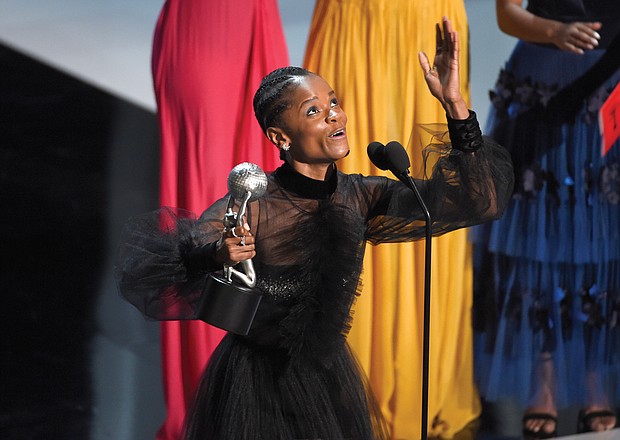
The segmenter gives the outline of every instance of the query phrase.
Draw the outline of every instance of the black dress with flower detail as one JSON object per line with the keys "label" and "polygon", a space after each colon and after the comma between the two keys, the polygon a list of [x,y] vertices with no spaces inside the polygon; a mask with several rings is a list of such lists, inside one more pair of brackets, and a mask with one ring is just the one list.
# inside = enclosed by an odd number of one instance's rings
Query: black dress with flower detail
{"label": "black dress with flower detail", "polygon": [[[266,195],[249,205],[248,217],[256,220],[250,225],[256,240],[256,256],[253,261],[263,298],[248,336],[228,333],[215,350],[204,373],[186,429],[187,439],[247,440],[336,439],[372,440],[388,438],[387,429],[360,369],[348,347],[346,337],[351,322],[350,311],[359,289],[365,244],[416,240],[425,237],[424,215],[411,191],[403,183],[387,178],[345,174],[335,170],[327,181],[310,180],[285,164],[269,175]],[[213,244],[220,236],[227,199],[223,197],[195,220],[191,214],[167,207],[135,218],[127,223],[125,243],[122,247],[116,272],[123,295],[151,319],[192,319],[207,272],[222,269],[212,262]],[[459,148],[433,146],[438,156],[431,177],[417,183],[432,215],[435,235],[496,218],[501,214],[512,190],[512,165],[504,148],[481,136],[473,113],[467,123],[450,125]]]}

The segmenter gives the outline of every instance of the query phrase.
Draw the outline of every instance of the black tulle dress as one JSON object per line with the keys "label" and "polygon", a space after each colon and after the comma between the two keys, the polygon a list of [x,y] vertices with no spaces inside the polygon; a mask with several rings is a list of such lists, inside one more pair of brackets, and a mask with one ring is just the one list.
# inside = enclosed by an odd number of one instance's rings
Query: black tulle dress
{"label": "black tulle dress", "polygon": [[[360,289],[360,278],[365,245],[425,238],[425,218],[411,190],[396,180],[335,172],[326,182],[309,179],[285,164],[269,175],[267,194],[247,207],[257,253],[253,261],[263,298],[248,336],[227,334],[213,354],[204,373],[186,429],[187,439],[245,440],[338,439],[368,440],[389,438],[386,425],[345,339],[351,322],[350,310]],[[214,244],[220,237],[227,198],[222,198],[195,220],[189,213],[167,207],[129,220],[116,272],[123,295],[150,319],[193,319],[207,272],[221,270],[213,261]],[[439,142],[426,150],[435,154],[432,176],[417,183],[434,219],[432,232],[436,235],[499,217],[512,191],[513,177],[509,154],[492,140],[481,137],[474,114],[463,124],[450,124],[455,147]]]}

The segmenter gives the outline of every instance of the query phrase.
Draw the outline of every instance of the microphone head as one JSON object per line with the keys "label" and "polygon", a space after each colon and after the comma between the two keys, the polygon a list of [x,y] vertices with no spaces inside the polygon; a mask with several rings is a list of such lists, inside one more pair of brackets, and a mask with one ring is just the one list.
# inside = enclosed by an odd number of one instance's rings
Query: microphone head
{"label": "microphone head", "polygon": [[367,148],[367,153],[372,163],[378,168],[382,170],[388,170],[389,166],[385,152],[385,147],[381,142],[374,141],[369,144]]}
{"label": "microphone head", "polygon": [[243,162],[232,169],[228,177],[227,184],[229,192],[234,199],[239,200],[245,199],[247,192],[251,192],[251,198],[247,201],[253,201],[263,196],[267,188],[267,177],[263,170],[258,165],[248,162]]}
{"label": "microphone head", "polygon": [[388,167],[390,171],[397,175],[402,174],[407,172],[410,166],[410,161],[406,151],[400,143],[396,141],[390,141],[385,147],[385,154],[386,160],[389,165]]}

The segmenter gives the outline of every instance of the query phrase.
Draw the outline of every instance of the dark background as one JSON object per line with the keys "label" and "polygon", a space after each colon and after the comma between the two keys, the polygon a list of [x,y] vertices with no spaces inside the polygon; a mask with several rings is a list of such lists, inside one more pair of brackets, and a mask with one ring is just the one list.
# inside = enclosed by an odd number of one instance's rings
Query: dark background
{"label": "dark background", "polygon": [[24,56],[5,46],[0,46],[0,204],[2,211],[0,229],[2,308],[0,323],[0,439],[87,439],[91,438],[130,439],[154,438],[154,431],[163,419],[159,364],[159,325],[142,320],[140,315],[120,299],[112,279],[114,252],[123,223],[132,214],[155,208],[158,200],[158,129],[155,115]]}

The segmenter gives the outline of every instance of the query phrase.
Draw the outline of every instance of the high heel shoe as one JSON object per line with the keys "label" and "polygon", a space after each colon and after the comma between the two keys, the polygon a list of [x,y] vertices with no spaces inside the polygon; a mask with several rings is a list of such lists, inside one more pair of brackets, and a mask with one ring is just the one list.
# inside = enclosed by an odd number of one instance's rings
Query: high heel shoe
{"label": "high heel shoe", "polygon": [[[595,432],[592,426],[594,419],[606,417],[611,417],[616,418],[616,415],[614,411],[607,409],[602,409],[600,410],[594,410],[590,411],[584,410],[580,410],[578,418],[577,431],[578,433]],[[605,430],[611,430],[616,426],[617,422],[613,426]]]}

